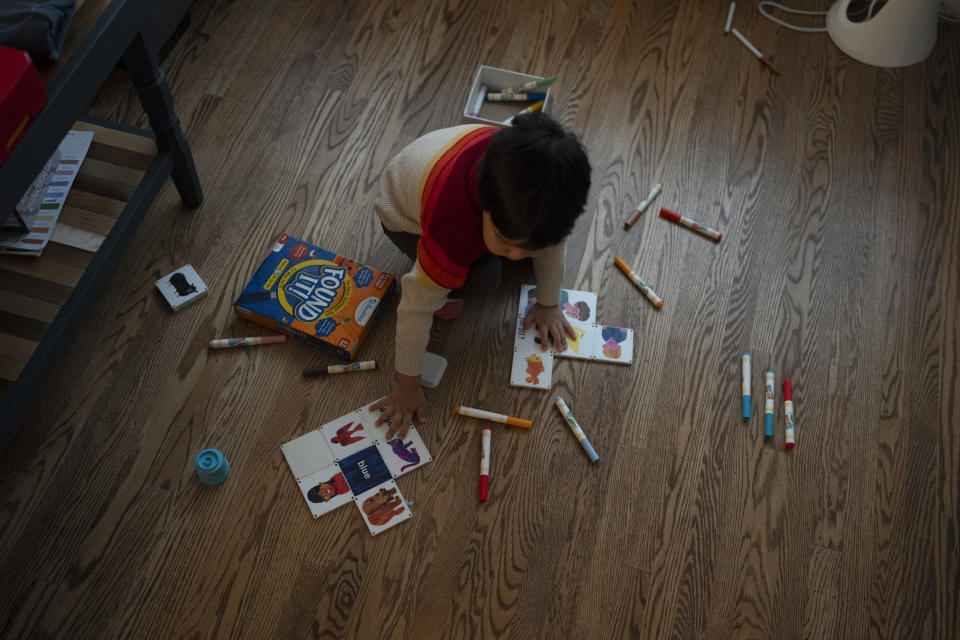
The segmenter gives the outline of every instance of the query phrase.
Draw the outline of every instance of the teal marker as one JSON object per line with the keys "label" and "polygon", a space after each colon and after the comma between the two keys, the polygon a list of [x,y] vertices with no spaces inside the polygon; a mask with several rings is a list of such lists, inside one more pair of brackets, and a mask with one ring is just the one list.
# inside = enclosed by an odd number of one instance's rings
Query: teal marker
{"label": "teal marker", "polygon": [[594,465],[599,462],[599,457],[589,440],[567,406],[563,398],[558,396],[555,401],[556,406],[561,413],[591,461]]}

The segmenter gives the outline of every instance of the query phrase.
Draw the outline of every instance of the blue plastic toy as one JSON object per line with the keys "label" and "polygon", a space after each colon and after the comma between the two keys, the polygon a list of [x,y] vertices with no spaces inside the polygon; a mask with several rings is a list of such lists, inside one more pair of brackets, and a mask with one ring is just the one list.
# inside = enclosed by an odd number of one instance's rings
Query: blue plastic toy
{"label": "blue plastic toy", "polygon": [[198,454],[195,464],[195,471],[197,476],[202,483],[211,486],[219,485],[227,479],[230,469],[229,463],[223,455],[216,449],[205,449]]}

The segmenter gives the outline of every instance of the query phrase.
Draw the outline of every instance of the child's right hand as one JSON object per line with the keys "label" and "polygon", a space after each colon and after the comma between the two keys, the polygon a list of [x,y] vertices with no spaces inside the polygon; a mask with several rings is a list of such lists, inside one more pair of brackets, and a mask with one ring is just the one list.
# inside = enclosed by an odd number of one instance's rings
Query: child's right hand
{"label": "child's right hand", "polygon": [[380,426],[389,419],[391,421],[386,436],[389,441],[397,432],[402,440],[406,436],[409,426],[413,423],[419,427],[424,423],[426,403],[420,376],[407,376],[398,373],[390,392],[386,397],[371,405],[370,409],[374,411],[384,408],[375,425]]}

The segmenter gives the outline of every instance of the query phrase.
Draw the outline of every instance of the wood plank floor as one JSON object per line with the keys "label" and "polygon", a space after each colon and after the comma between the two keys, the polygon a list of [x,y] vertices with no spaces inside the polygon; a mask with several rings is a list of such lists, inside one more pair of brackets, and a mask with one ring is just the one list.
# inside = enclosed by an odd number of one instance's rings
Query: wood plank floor
{"label": "wood plank floor", "polygon": [[[205,189],[204,207],[187,212],[167,185],[0,463],[0,636],[79,638],[957,638],[960,617],[960,28],[942,23],[933,56],[913,68],[884,70],[853,62],[822,35],[791,33],[760,17],[752,3],[738,3],[735,25],[772,58],[783,75],[774,78],[722,31],[726,2],[608,0],[449,2],[209,0],[196,3],[191,26],[165,66]],[[275,238],[287,231],[398,274],[409,265],[380,232],[371,207],[380,175],[395,152],[426,131],[458,123],[475,69],[480,63],[557,77],[551,113],[582,136],[595,170],[589,205],[569,244],[566,286],[599,292],[600,320],[636,329],[635,363],[628,368],[562,360],[550,394],[508,387],[516,291],[532,275],[528,264],[509,268],[496,295],[469,306],[464,319],[435,329],[434,344],[451,362],[442,386],[428,393],[430,423],[421,430],[435,461],[398,482],[416,517],[383,535],[372,538],[351,506],[312,520],[278,445],[383,394],[392,368],[392,307],[361,352],[382,364],[376,372],[304,381],[299,370],[325,357],[299,344],[209,353],[204,344],[213,337],[260,333],[235,317],[230,305]],[[781,418],[773,443],[764,442],[760,399],[749,424],[740,420],[740,353],[753,352],[756,396],[767,365],[794,380],[798,447],[785,454]],[[454,416],[460,402],[535,418],[534,430],[494,431],[491,502],[476,505],[479,423]],[[206,299],[173,315],[154,289],[153,280],[189,262],[211,287]],[[94,103],[91,114],[145,126],[135,98],[119,74]],[[231,478],[215,490],[197,483],[192,458],[205,447],[218,447],[232,463]],[[602,457],[592,468],[551,405],[555,392],[566,397]],[[655,217],[663,205],[723,230],[718,246]],[[658,314],[611,265],[622,255],[666,300]],[[628,234],[622,220],[657,180],[664,193]]]}

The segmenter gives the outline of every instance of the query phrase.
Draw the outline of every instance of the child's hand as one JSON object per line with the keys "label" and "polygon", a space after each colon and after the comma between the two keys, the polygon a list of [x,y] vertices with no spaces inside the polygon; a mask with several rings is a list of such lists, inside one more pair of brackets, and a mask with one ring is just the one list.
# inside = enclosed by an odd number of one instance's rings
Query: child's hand
{"label": "child's hand", "polygon": [[389,419],[391,421],[386,436],[387,441],[392,439],[395,433],[399,433],[400,440],[406,436],[410,424],[415,422],[417,426],[423,425],[425,414],[425,397],[421,384],[421,376],[407,376],[398,373],[388,396],[370,406],[370,410],[375,411],[384,408],[375,425],[380,426]]}
{"label": "child's hand", "polygon": [[524,330],[528,330],[532,324],[536,324],[541,340],[543,350],[546,351],[552,343],[558,351],[564,351],[567,347],[566,336],[577,338],[570,324],[565,318],[559,305],[547,307],[538,303],[531,307],[523,321]]}

